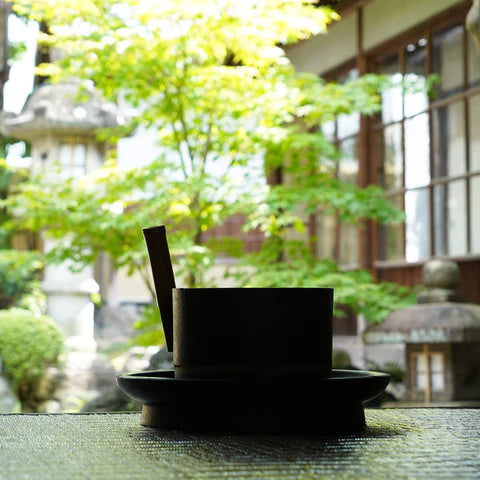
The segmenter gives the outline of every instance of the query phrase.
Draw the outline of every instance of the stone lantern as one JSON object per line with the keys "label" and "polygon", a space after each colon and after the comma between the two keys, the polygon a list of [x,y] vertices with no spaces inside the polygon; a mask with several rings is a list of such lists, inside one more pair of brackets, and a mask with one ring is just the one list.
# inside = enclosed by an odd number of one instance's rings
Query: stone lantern
{"label": "stone lantern", "polygon": [[[48,175],[59,168],[62,176],[73,176],[78,177],[97,169],[103,162],[105,145],[97,140],[96,136],[98,129],[117,126],[119,116],[116,107],[103,101],[95,90],[87,87],[82,90],[84,101],[78,101],[79,82],[52,84],[44,84],[35,89],[28,98],[20,115],[4,114],[0,122],[3,133],[18,140],[26,140],[31,144],[32,164],[31,171]],[[98,291],[98,285],[94,279],[94,265],[72,274],[66,262],[59,266],[46,266],[42,286],[47,296],[48,312],[59,324],[67,337],[67,343],[71,348],[83,351],[92,351],[96,348],[93,337],[94,329],[94,306],[90,299],[91,294]],[[43,237],[43,247],[46,251],[55,247],[55,241]]]}
{"label": "stone lantern", "polygon": [[456,263],[448,260],[432,260],[425,264],[423,270],[423,283],[425,288],[417,297],[417,305],[391,313],[382,324],[369,328],[364,334],[364,341],[369,344],[389,344],[405,342],[405,375],[406,401],[442,402],[480,399],[480,305],[462,303],[456,289],[459,279],[459,271]]}

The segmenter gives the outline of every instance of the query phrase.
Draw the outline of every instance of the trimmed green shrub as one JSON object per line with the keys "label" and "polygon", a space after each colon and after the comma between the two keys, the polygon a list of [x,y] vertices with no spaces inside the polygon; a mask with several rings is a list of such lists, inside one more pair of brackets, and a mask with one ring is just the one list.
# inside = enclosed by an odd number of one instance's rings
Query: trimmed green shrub
{"label": "trimmed green shrub", "polygon": [[22,404],[22,411],[34,411],[37,402],[36,393],[41,381],[45,374],[47,368],[58,364],[59,358],[64,346],[64,340],[62,332],[53,320],[47,316],[35,317],[30,311],[18,309],[0,310],[0,356],[2,360],[2,369],[9,381],[13,390]]}

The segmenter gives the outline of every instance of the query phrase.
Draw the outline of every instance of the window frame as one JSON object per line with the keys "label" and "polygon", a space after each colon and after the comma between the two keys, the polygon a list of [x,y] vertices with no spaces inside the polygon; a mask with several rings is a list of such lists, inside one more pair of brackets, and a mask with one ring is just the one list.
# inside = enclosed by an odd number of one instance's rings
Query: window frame
{"label": "window frame", "polygon": [[[76,177],[84,175],[90,171],[91,155],[91,144],[82,137],[69,137],[67,138],[62,138],[58,143],[58,150],[57,161],[58,165],[62,170],[62,174],[68,177]],[[77,153],[80,149],[83,150],[82,155],[83,157],[81,162],[77,162],[76,157]],[[66,151],[68,155],[68,158],[62,158],[62,151]],[[81,168],[81,173],[77,170]]]}
{"label": "window frame", "polygon": [[[354,185],[358,184],[360,173],[359,145],[361,134],[361,116],[359,116],[358,127],[354,133],[350,133],[346,135],[339,135],[339,115],[332,121],[334,126],[332,142],[340,156],[335,168],[335,178],[339,178],[341,174],[342,151],[341,148],[342,144],[353,140],[355,144],[357,167],[357,171]],[[341,222],[337,214],[334,217],[334,245],[333,258],[342,269],[347,270],[358,268],[360,265],[360,260],[358,252],[358,233],[356,240],[355,261],[348,263],[342,263],[342,251],[341,247],[342,235],[342,225],[346,232],[345,227],[350,227],[353,229],[357,229],[356,225]],[[359,70],[354,60],[352,60],[342,64],[322,77],[326,82],[337,82],[342,83],[342,79],[348,81],[347,77],[353,72],[358,78]],[[316,223],[316,215],[311,215],[311,223]],[[350,235],[346,234],[347,238]]]}
{"label": "window frame", "polygon": [[[427,349],[423,351],[417,351],[411,352],[410,360],[411,362],[411,388],[417,392],[429,392],[434,393],[445,392],[447,383],[446,374],[446,356],[444,351]],[[441,360],[441,372],[436,372],[441,374],[443,384],[442,388],[434,388],[432,381],[432,357],[437,354]],[[424,388],[418,386],[417,381],[418,372],[417,361],[420,358],[426,358],[428,355],[428,367],[426,364],[426,369],[424,373],[426,377],[426,387]]]}
{"label": "window frame", "polygon": [[[406,258],[406,240],[405,223],[402,224],[401,237],[403,241],[402,249],[403,253],[402,258],[388,259],[386,253],[386,236],[385,229],[375,225],[377,248],[371,251],[374,267],[378,268],[394,266],[410,265],[436,257],[463,258],[478,258],[480,253],[472,250],[472,199],[471,190],[472,178],[480,178],[480,169],[471,171],[469,100],[480,94],[480,83],[470,87],[468,65],[469,49],[468,33],[463,24],[466,12],[463,7],[455,15],[440,21],[434,19],[369,52],[367,56],[368,71],[375,71],[382,60],[394,55],[398,55],[400,72],[405,75],[406,46],[422,38],[426,38],[425,76],[431,74],[432,36],[460,24],[463,28],[462,43],[463,91],[435,100],[429,100],[427,108],[407,116],[402,108],[402,119],[383,123],[378,117],[369,123],[370,153],[369,160],[375,169],[375,177],[378,177],[378,172],[384,168],[379,165],[379,155],[376,144],[378,133],[393,125],[401,125],[402,186],[386,191],[387,198],[401,197],[403,210],[405,206],[405,194],[409,191],[428,190],[429,239],[427,256],[409,262]],[[461,102],[463,110],[465,170],[464,174],[434,176],[435,146],[436,139],[433,133],[433,114],[441,109]],[[444,253],[439,251],[436,241],[435,205],[434,190],[440,186],[448,186],[460,181],[464,181],[465,225],[466,231],[464,232],[466,245],[465,252],[460,254],[454,254],[448,251]],[[405,122],[416,117],[427,114],[428,118],[429,144],[429,165],[430,181],[425,185],[407,188],[405,184]],[[374,183],[384,185],[375,178]]]}

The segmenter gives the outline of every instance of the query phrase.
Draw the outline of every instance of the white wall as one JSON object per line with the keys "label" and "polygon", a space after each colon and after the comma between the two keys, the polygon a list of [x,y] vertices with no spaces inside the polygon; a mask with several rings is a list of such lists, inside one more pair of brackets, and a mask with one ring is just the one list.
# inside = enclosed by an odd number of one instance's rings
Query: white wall
{"label": "white wall", "polygon": [[287,54],[297,70],[301,72],[304,71],[320,74],[352,58],[356,55],[356,19],[354,15],[350,15],[338,23],[332,25],[329,29],[327,34],[319,35],[288,48]]}
{"label": "white wall", "polygon": [[[376,0],[364,6],[364,30],[363,49],[368,50],[404,32],[418,24],[456,4],[462,3],[462,0]],[[332,25],[326,35],[318,35],[309,40],[300,43],[287,49],[288,56],[298,71],[308,71],[320,75],[355,57],[356,53],[356,14],[354,13],[342,19],[339,23]]]}
{"label": "white wall", "polygon": [[431,17],[456,4],[462,3],[462,0],[375,0],[364,7],[364,43],[363,47],[367,50],[380,44],[387,40],[396,36],[406,31]]}

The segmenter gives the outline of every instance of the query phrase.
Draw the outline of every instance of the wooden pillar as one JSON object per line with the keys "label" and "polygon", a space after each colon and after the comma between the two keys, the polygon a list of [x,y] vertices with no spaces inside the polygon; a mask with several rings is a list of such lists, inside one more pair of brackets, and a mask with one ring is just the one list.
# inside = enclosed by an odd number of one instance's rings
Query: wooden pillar
{"label": "wooden pillar", "polygon": [[[362,115],[360,119],[360,127],[358,139],[358,158],[359,162],[358,181],[358,186],[365,187],[374,181],[374,168],[372,176],[372,166],[370,160],[370,119],[366,116]],[[358,257],[360,267],[372,270],[373,266],[375,243],[373,234],[374,230],[372,222],[368,220],[363,220],[358,231]],[[360,6],[356,11],[357,29],[356,33],[357,45],[357,57],[356,66],[360,76],[368,72],[367,58],[363,50],[363,8]]]}
{"label": "wooden pillar", "polygon": [[429,348],[428,344],[424,344],[423,346],[424,352],[424,356],[426,364],[426,374],[425,397],[425,403],[428,404],[431,402],[431,382],[430,359]]}

